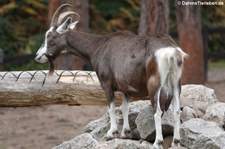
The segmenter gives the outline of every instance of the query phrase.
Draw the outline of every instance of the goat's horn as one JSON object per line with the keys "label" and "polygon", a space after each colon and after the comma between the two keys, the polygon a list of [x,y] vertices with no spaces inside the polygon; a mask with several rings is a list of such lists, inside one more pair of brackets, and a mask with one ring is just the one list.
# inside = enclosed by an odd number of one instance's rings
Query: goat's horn
{"label": "goat's horn", "polygon": [[74,7],[70,4],[64,4],[62,5],[57,9],[53,15],[51,23],[51,26],[54,26],[56,24],[61,11],[65,8],[69,6],[70,7]]}
{"label": "goat's horn", "polygon": [[63,19],[70,15],[76,15],[78,18],[78,22],[80,18],[80,15],[75,12],[71,11],[69,11],[61,13],[58,19],[57,24],[61,24]]}

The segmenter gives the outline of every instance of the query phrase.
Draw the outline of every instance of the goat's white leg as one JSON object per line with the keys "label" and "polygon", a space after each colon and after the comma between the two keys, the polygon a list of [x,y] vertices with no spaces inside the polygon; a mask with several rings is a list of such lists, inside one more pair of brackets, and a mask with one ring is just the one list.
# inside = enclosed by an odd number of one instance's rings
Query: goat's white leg
{"label": "goat's white leg", "polygon": [[110,127],[109,131],[107,132],[107,136],[109,139],[114,138],[118,138],[119,136],[118,128],[117,127],[116,121],[115,108],[116,110],[115,103],[113,102],[111,102],[108,110],[109,111],[110,121],[111,126]]}
{"label": "goat's white leg", "polygon": [[179,94],[179,90],[177,86],[174,86],[174,93],[173,104],[174,112],[173,110],[174,120],[174,134],[172,144],[172,146],[180,146],[180,135],[179,131],[180,127],[180,112],[181,114],[180,107]]}
{"label": "goat's white leg", "polygon": [[153,145],[154,148],[157,149],[163,149],[162,145],[163,141],[162,130],[161,119],[162,113],[160,105],[160,96],[161,88],[159,88],[159,90],[157,92],[157,104],[156,111],[154,115],[155,124],[156,132],[156,136],[155,141]]}
{"label": "goat's white leg", "polygon": [[129,97],[127,96],[125,96],[122,103],[122,107],[123,121],[123,126],[121,134],[122,139],[123,138],[131,138],[131,132],[129,122],[128,116],[129,112]]}

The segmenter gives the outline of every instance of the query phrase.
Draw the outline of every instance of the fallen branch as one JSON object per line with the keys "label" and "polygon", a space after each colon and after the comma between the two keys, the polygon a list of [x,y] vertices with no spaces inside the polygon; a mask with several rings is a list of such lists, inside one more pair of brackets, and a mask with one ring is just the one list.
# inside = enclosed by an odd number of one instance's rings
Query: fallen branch
{"label": "fallen branch", "polygon": [[[100,86],[100,84],[95,72],[75,71],[56,71],[51,77],[47,77],[47,71],[33,71],[19,72],[13,71],[15,72],[0,72],[0,107],[19,107],[34,106],[54,104],[80,105],[108,105],[103,91]],[[119,91],[116,95],[116,102],[117,104],[121,103],[122,95]]]}

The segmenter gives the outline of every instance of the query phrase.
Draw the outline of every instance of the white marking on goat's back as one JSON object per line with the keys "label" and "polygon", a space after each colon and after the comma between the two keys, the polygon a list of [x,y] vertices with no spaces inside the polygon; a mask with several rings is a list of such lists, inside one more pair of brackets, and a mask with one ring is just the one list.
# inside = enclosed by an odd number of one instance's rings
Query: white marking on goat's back
{"label": "white marking on goat's back", "polygon": [[171,92],[173,84],[179,80],[181,76],[182,71],[182,67],[179,67],[177,64],[177,55],[176,53],[177,51],[181,53],[182,56],[186,54],[180,48],[176,47],[165,47],[167,48],[162,48],[157,50],[155,53],[156,60],[158,65],[158,69],[160,76],[161,87],[162,86],[167,85],[165,84],[169,82],[168,86],[165,87],[170,87],[168,88]]}

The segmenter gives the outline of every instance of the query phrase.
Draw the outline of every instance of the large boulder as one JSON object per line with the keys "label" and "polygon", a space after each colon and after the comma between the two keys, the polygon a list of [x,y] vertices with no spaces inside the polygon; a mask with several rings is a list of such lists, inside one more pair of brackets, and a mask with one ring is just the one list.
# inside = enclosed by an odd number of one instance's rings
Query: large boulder
{"label": "large boulder", "polygon": [[203,114],[200,110],[191,108],[192,107],[185,107],[182,109],[181,116],[180,118],[182,123],[189,120],[193,118],[202,118],[203,116]]}
{"label": "large boulder", "polygon": [[105,142],[107,141],[102,142],[97,145],[96,149],[153,149],[153,145],[150,143],[146,141],[138,141],[132,140],[118,139],[114,139],[110,141]]}
{"label": "large boulder", "polygon": [[[149,103],[148,106],[147,106],[141,110],[141,111],[138,115],[135,121],[138,130],[142,139],[147,140],[153,142],[155,139],[155,128],[154,115],[154,111],[151,105]],[[173,111],[172,106],[171,104],[168,110],[169,111],[164,112],[162,119],[162,131],[164,136],[165,136],[169,135],[173,133]]]}
{"label": "large boulder", "polygon": [[214,149],[220,149],[224,148],[225,144],[225,132],[219,127],[217,123],[213,122],[205,121],[201,119],[195,118],[197,119],[191,119],[188,121],[184,122],[181,126],[180,132],[181,136],[181,141],[182,145],[188,148],[193,149],[207,149],[205,148]]}
{"label": "large boulder", "polygon": [[80,135],[69,141],[64,142],[61,144],[57,146],[52,148],[53,149],[92,149],[96,147],[98,143],[90,134],[86,133],[85,133],[81,135]]}
{"label": "large boulder", "polygon": [[208,88],[202,85],[184,85],[183,87],[182,85],[182,90],[180,100],[181,98],[181,107],[183,107],[187,106],[192,107],[196,109],[199,109],[204,113],[207,108],[212,105],[219,101],[218,100],[213,89]]}
{"label": "large boulder", "polygon": [[225,129],[225,103],[224,103],[219,102],[209,107],[208,108],[206,111],[205,115],[203,117],[204,120],[213,121],[217,123],[222,127]]}
{"label": "large boulder", "polygon": [[89,133],[85,133],[85,134],[80,135],[69,141],[64,142],[58,146],[51,148],[54,149],[153,149],[153,145],[150,143],[146,141],[124,140],[126,139],[114,139],[109,141],[105,141],[99,142],[92,137]]}

